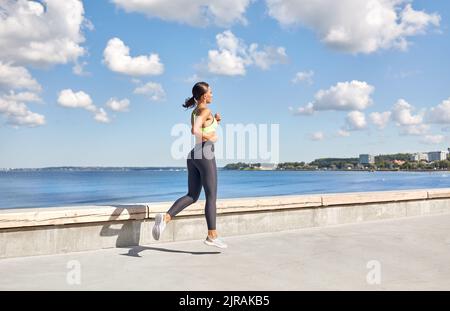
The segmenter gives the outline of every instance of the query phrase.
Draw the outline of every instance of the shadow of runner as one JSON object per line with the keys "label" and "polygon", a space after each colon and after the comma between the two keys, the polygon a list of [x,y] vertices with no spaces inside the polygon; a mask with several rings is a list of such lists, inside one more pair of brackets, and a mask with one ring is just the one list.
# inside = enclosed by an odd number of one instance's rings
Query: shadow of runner
{"label": "shadow of runner", "polygon": [[207,255],[222,254],[219,251],[203,252],[187,251],[170,249],[158,247],[141,246],[137,246],[128,250],[128,253],[120,254],[121,255],[133,257],[143,257],[138,254],[141,252],[147,250],[151,250],[164,252],[175,253],[182,253],[194,255]]}
{"label": "shadow of runner", "polygon": [[[130,209],[135,206],[119,205],[109,205],[116,207],[112,215],[108,221],[112,222],[116,221],[125,223],[107,223],[101,228],[100,232],[100,236],[117,236],[116,247],[124,247],[128,246],[139,245],[140,238],[141,232],[141,228],[142,220],[118,220],[119,216],[126,210],[130,214]],[[120,227],[121,228],[115,228],[113,227]]]}
{"label": "shadow of runner", "polygon": [[[194,255],[201,255],[222,254],[218,251],[206,252],[185,251],[157,247],[141,246],[139,245],[141,233],[141,225],[144,220],[119,220],[120,215],[126,210],[130,214],[130,209],[136,206],[118,205],[111,205],[116,207],[110,218],[109,222],[102,226],[100,232],[100,236],[117,236],[116,247],[121,248],[127,248],[134,246],[128,250],[128,253],[119,255],[135,257],[141,257],[139,253],[146,250],[151,250],[175,253],[184,253]],[[116,221],[118,223],[110,223]]]}

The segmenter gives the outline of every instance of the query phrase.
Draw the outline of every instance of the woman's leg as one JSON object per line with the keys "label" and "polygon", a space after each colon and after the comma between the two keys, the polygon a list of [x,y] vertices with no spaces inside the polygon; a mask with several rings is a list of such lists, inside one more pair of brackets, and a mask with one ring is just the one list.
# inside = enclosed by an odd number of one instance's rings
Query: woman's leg
{"label": "woman's leg", "polygon": [[185,208],[190,205],[197,201],[200,195],[202,185],[201,180],[201,176],[199,171],[195,165],[193,159],[187,158],[188,180],[188,193],[184,196],[177,199],[168,211],[165,216],[165,221],[167,222],[171,220],[171,219]]}
{"label": "woman's leg", "polygon": [[200,172],[202,185],[205,191],[205,196],[206,200],[205,207],[205,215],[207,223],[208,229],[208,235],[212,238],[217,237],[216,226],[216,211],[217,189],[217,169],[216,165],[215,156],[209,159],[205,158],[195,160]]}

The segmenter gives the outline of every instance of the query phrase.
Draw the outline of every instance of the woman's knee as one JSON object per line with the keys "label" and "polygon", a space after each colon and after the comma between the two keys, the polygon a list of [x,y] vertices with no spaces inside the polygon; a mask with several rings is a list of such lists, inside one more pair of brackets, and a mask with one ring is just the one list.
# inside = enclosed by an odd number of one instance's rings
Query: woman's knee
{"label": "woman's knee", "polygon": [[206,200],[213,201],[215,201],[217,197],[217,187],[215,186],[208,186],[203,188],[205,188],[205,196]]}
{"label": "woman's knee", "polygon": [[188,193],[187,195],[192,198],[193,202],[191,203],[194,203],[198,201],[200,194],[201,193]]}

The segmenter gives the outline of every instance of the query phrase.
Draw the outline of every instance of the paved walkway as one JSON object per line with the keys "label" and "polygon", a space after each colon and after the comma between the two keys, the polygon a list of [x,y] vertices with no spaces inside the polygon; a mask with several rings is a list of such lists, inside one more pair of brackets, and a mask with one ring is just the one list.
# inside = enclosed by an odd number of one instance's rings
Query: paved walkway
{"label": "paved walkway", "polygon": [[57,255],[4,259],[0,260],[0,290],[202,290],[417,290],[450,290],[450,215],[444,215],[408,218],[322,228],[318,228],[225,238],[230,248],[222,250],[206,246],[200,241],[177,242],[120,249],[112,249]]}

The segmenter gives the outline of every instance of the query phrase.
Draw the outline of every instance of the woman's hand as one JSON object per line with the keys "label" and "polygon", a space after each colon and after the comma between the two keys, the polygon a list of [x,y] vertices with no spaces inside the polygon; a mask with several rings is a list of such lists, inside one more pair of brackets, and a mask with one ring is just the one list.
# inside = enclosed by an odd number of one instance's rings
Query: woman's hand
{"label": "woman's hand", "polygon": [[215,131],[213,132],[207,133],[203,133],[202,138],[202,142],[206,141],[210,141],[215,142],[218,140],[218,137]]}
{"label": "woman's hand", "polygon": [[211,133],[213,135],[211,136],[210,136],[208,140],[213,142],[214,143],[217,141],[218,137],[215,131]]}
{"label": "woman's hand", "polygon": [[221,117],[219,113],[216,113],[214,117],[215,117],[215,118],[219,123],[221,121]]}

